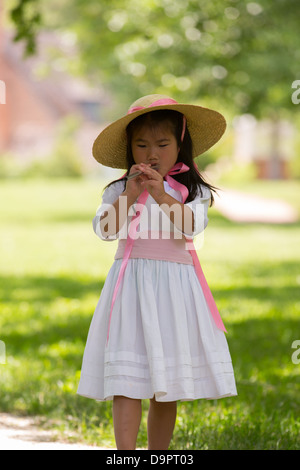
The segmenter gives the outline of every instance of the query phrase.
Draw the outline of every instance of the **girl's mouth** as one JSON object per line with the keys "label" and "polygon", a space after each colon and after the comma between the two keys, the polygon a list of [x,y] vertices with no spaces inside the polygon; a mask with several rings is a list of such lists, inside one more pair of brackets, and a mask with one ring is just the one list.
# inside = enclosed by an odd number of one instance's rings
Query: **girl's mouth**
{"label": "girl's mouth", "polygon": [[[142,174],[144,172],[140,171],[138,171],[134,173],[125,177],[125,178],[127,181],[132,179]],[[157,171],[159,170],[159,165],[157,164],[151,164],[151,169],[153,169]]]}

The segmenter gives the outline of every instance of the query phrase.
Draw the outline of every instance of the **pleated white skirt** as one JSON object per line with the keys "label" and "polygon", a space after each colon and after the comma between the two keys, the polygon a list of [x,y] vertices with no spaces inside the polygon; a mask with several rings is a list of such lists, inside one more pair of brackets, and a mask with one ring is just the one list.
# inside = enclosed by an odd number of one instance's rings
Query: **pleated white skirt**
{"label": "pleated white skirt", "polygon": [[180,400],[185,401],[203,398],[214,399],[237,394],[232,364],[225,334],[217,328],[208,308],[198,279],[193,266],[173,262],[145,259],[129,259],[112,314],[108,344],[107,335],[112,297],[122,259],[115,260],[109,272],[91,323],[84,353],[78,394],[101,401],[112,399],[115,394],[138,399],[154,398],[163,402]]}

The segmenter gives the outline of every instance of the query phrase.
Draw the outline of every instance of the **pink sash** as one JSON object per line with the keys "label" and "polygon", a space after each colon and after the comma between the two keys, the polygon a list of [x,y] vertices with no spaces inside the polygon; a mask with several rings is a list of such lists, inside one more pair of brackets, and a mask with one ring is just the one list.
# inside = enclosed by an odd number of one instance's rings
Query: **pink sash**
{"label": "pink sash", "polygon": [[[222,331],[227,332],[224,325],[204,275],[192,240],[187,240],[188,245],[188,249],[192,257],[195,270],[208,306],[217,327]],[[108,342],[113,308],[117,295],[132,249],[134,242],[139,220],[141,216],[142,210],[140,210],[132,219],[129,229],[124,255],[113,294],[109,319],[107,338],[107,344]],[[188,195],[188,189],[182,184],[178,182],[170,176],[188,171],[189,171],[189,167],[182,163],[177,163],[168,173],[165,178],[169,185],[175,190],[180,192],[182,196],[182,202],[184,203]],[[149,195],[148,191],[145,189],[136,202],[143,208]]]}

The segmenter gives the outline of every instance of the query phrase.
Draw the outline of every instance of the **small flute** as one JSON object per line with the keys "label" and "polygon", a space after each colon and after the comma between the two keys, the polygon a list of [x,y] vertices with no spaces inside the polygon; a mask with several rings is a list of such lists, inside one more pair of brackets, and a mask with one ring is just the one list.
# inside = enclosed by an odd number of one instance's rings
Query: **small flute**
{"label": "small flute", "polygon": [[[134,172],[134,173],[127,176],[125,178],[127,181],[132,179],[142,174],[144,172],[140,171],[136,171],[138,172]],[[155,165],[151,167],[151,169],[158,170],[159,166],[157,165]]]}

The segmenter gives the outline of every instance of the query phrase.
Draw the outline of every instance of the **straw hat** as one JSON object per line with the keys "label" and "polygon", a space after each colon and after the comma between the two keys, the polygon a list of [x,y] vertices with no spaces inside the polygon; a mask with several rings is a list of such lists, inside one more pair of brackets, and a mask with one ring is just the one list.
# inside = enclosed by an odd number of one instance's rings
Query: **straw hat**
{"label": "straw hat", "polygon": [[127,169],[127,162],[126,158],[127,144],[126,128],[131,121],[143,114],[156,110],[168,109],[180,112],[186,117],[187,126],[191,136],[193,144],[193,159],[210,148],[222,137],[226,127],[226,122],[224,117],[219,113],[213,110],[199,106],[186,104],[180,104],[166,95],[151,94],[143,97],[134,102],[130,107],[127,115],[117,120],[108,126],[99,134],[94,143],[92,151],[95,159],[100,163],[106,166],[123,169]]}

